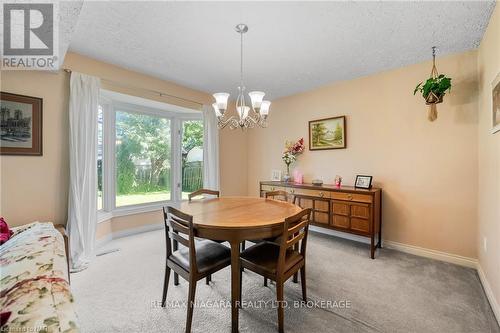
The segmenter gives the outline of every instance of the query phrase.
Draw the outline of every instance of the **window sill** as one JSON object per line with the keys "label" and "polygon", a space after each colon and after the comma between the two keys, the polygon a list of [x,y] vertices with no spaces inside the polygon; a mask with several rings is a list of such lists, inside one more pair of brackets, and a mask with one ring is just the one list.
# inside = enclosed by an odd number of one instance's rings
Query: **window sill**
{"label": "window sill", "polygon": [[125,206],[116,208],[112,211],[108,212],[104,211],[98,211],[97,222],[98,224],[109,220],[115,217],[118,217],[132,215],[157,211],[162,209],[165,205],[179,206],[179,202],[169,201],[162,201],[164,202],[159,202],[144,204]]}

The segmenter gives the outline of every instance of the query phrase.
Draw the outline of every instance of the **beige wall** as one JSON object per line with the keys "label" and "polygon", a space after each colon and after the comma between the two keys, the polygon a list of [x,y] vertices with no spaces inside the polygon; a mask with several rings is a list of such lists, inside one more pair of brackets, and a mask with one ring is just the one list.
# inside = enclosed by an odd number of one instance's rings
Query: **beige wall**
{"label": "beige wall", "polygon": [[271,169],[284,169],[284,165],[280,159],[285,140],[295,140],[303,136],[308,144],[308,120],[347,115],[347,149],[311,152],[307,149],[294,166],[303,172],[307,182],[319,177],[326,183],[332,183],[336,174],[343,176],[345,185],[352,185],[356,174],[374,175],[374,185],[383,187],[383,235],[384,239],[469,257],[476,258],[477,210],[477,101],[476,51],[440,58],[437,64],[440,71],[453,77],[453,91],[438,108],[439,118],[434,122],[427,121],[427,109],[422,98],[412,94],[415,84],[429,76],[431,63],[427,62],[349,81],[333,84],[308,92],[276,100],[272,104],[269,129],[249,131],[248,180],[249,195],[258,195],[258,181],[270,179]]}
{"label": "beige wall", "polygon": [[66,224],[69,168],[68,135],[68,121],[67,110],[69,91],[69,79],[64,73],[55,73],[27,71],[1,71],[1,91],[43,98],[43,156],[0,156],[0,180],[1,186],[0,215],[5,217],[10,226],[20,225],[38,220],[43,221],[50,221]]}
{"label": "beige wall", "polygon": [[[68,126],[69,74],[62,71],[55,73],[36,71],[1,71],[1,91],[40,97],[44,98],[43,113],[43,157],[0,156],[1,182],[0,215],[5,217],[10,225],[16,226],[38,220],[65,224],[67,216],[67,193],[69,173]],[[165,96],[161,97],[144,89],[159,91],[203,103],[211,103],[212,99],[209,94],[191,89],[72,53],[68,53],[63,67],[84,73],[97,76],[103,79],[103,88],[186,107],[196,108],[200,105]],[[246,181],[241,182],[246,176],[246,134],[239,132],[222,131],[220,140],[221,191],[227,195],[246,195]],[[162,221],[151,218],[151,213],[134,217],[139,224],[157,223]],[[135,227],[137,225],[125,222],[121,225],[113,228],[120,231],[126,224]],[[125,83],[138,88],[128,88],[108,81]],[[116,218],[119,222],[125,218]],[[98,230],[106,230],[103,226]]]}
{"label": "beige wall", "polygon": [[[500,6],[496,6],[478,53],[478,59],[479,87],[480,91],[479,98],[479,127],[478,131],[479,143],[479,227],[478,249],[480,264],[485,273],[497,301],[500,302],[500,132],[491,135],[492,96],[491,91],[491,83],[500,71]],[[483,238],[487,238],[487,252],[483,247]]]}

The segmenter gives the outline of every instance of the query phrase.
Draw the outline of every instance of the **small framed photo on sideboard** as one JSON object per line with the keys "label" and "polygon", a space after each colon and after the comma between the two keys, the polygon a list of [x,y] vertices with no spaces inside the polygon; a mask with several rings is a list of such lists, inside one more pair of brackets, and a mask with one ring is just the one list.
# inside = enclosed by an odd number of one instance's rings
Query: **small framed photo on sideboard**
{"label": "small framed photo on sideboard", "polygon": [[272,170],[271,176],[271,180],[274,181],[281,181],[281,177],[282,175],[281,170]]}
{"label": "small framed photo on sideboard", "polygon": [[357,188],[370,189],[371,187],[372,180],[372,176],[361,175],[357,175],[356,177],[355,186]]}

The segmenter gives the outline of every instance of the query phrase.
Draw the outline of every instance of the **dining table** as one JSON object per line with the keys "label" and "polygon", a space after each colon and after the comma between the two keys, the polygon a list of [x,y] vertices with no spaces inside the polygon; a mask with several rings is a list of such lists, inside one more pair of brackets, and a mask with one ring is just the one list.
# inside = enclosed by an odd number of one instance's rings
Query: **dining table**
{"label": "dining table", "polygon": [[294,215],[301,211],[300,207],[291,203],[268,198],[250,197],[221,197],[219,198],[206,198],[201,200],[185,201],[181,204],[180,210],[193,216],[193,224],[196,237],[218,241],[226,241],[230,244],[231,254],[231,332],[238,332],[239,308],[241,304],[240,295],[240,244],[246,240],[259,240],[278,236],[282,233],[284,221],[287,217]]}

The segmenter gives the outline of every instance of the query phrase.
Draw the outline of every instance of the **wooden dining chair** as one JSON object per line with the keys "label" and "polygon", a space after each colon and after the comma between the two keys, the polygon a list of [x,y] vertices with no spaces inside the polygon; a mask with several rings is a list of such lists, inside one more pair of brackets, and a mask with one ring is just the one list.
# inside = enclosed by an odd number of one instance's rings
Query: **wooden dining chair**
{"label": "wooden dining chair", "polygon": [[286,191],[280,190],[275,190],[277,191],[273,191],[265,192],[265,198],[269,198],[276,199],[284,201],[288,201],[288,195]]}
{"label": "wooden dining chair", "polygon": [[188,195],[188,200],[192,202],[192,198],[202,195],[206,194],[211,195],[218,197],[220,196],[220,192],[215,190],[205,189],[201,188],[203,189],[199,189],[189,194]]}
{"label": "wooden dining chair", "polygon": [[[279,246],[268,241],[259,243],[243,251],[240,256],[240,263],[241,267],[252,271],[276,282],[277,297],[278,305],[278,325],[280,333],[284,332],[284,309],[283,305],[284,295],[284,283],[300,270],[301,278],[302,295],[303,301],[307,301],[306,282],[306,251],[308,231],[311,209],[307,208],[297,214],[286,219],[283,225],[283,231]],[[240,294],[242,285],[242,275],[240,270]],[[295,245],[299,245],[298,251]]]}
{"label": "wooden dining chair", "polygon": [[[288,195],[286,191],[280,190],[274,190],[276,191],[271,191],[265,192],[265,198],[277,199],[278,200],[284,201],[288,201]],[[264,286],[268,286],[268,282],[266,277],[264,277]],[[255,243],[261,242],[263,240],[249,240],[250,242]],[[265,239],[268,241],[274,242],[278,240],[278,238],[274,238],[276,239]],[[245,246],[245,242],[243,242],[242,245],[242,251],[244,251],[246,247]],[[296,277],[294,277],[294,282],[298,281]]]}
{"label": "wooden dining chair", "polygon": [[[192,202],[192,199],[198,196],[204,195],[206,194],[216,196],[217,198],[220,197],[220,192],[215,190],[206,189],[202,188],[188,194],[188,201]],[[211,276],[210,275],[206,277],[206,284],[208,285],[211,280]],[[178,277],[176,273],[174,273],[174,280],[178,282]],[[221,242],[218,243],[222,243],[222,240]]]}
{"label": "wooden dining chair", "polygon": [[[265,192],[265,196],[266,200],[267,198],[276,199],[282,201],[288,201],[288,195],[286,191],[281,190],[277,190],[275,191],[271,191]],[[261,242],[263,240],[249,240],[250,242],[255,243]],[[244,241],[242,244],[242,251],[244,251],[246,247]],[[267,281],[265,281],[265,285],[267,285]],[[271,241],[273,241],[270,239],[265,239]]]}
{"label": "wooden dining chair", "polygon": [[[189,282],[188,304],[186,326],[186,332],[190,332],[192,320],[195,295],[197,281],[204,278],[208,278],[212,274],[230,265],[231,259],[230,249],[227,247],[216,242],[208,240],[196,240],[194,236],[193,221],[193,217],[169,206],[163,208],[164,216],[166,243],[166,263],[162,301],[162,307],[165,307],[166,298],[167,294],[170,274],[171,269],[172,270]],[[184,246],[180,249],[173,249],[174,242]]]}

